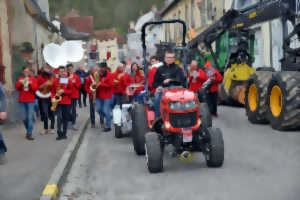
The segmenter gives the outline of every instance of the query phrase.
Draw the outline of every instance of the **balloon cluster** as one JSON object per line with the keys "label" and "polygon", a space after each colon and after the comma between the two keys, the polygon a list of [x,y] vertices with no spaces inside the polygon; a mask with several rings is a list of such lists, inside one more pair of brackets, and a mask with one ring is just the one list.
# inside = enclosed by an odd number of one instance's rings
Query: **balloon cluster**
{"label": "balloon cluster", "polygon": [[45,46],[43,50],[43,55],[45,60],[50,66],[54,68],[58,68],[60,66],[64,66],[72,62],[78,62],[83,58],[84,54],[84,50],[82,47],[82,41],[66,41],[59,45],[54,43],[50,43]]}

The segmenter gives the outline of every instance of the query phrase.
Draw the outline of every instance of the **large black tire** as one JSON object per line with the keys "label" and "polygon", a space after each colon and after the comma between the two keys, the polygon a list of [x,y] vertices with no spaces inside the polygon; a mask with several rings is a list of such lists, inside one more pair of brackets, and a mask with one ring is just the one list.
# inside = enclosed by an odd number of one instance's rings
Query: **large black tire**
{"label": "large black tire", "polygon": [[[290,72],[280,72],[274,73],[270,82],[267,95],[268,95],[268,118],[273,129],[280,130],[294,130],[300,128],[300,72]],[[276,89],[280,92],[281,96],[276,99]],[[281,108],[277,114],[276,111],[277,106],[280,106]]]}
{"label": "large black tire", "polygon": [[121,126],[119,126],[115,124],[115,130],[114,128],[115,132],[114,130],[115,134],[115,138],[122,138],[123,134],[122,133]]}
{"label": "large black tire", "polygon": [[149,128],[147,124],[146,111],[144,105],[140,104],[136,104],[133,109],[132,112],[132,122],[133,127],[131,135],[133,142],[134,149],[137,155],[144,155],[145,153],[145,135],[149,130]]}
{"label": "large black tire", "polygon": [[248,119],[251,123],[257,124],[261,124],[268,123],[267,116],[267,112],[268,108],[267,103],[268,100],[267,95],[267,88],[272,76],[272,72],[266,71],[257,71],[255,74],[251,75],[251,76],[248,81],[246,88],[245,101],[245,108]]}
{"label": "large black tire", "polygon": [[200,103],[200,118],[202,122],[202,127],[205,128],[212,127],[212,116],[209,110],[209,108],[207,104],[208,103]]}
{"label": "large black tire", "polygon": [[146,161],[148,169],[150,173],[157,173],[162,171],[163,169],[163,153],[161,148],[160,139],[158,134],[153,132],[150,132],[145,135],[145,141],[146,157]]}
{"label": "large black tire", "polygon": [[209,128],[206,130],[209,135],[209,142],[208,142],[205,154],[206,163],[208,167],[220,167],[223,165],[224,159],[224,143],[222,133],[220,129],[218,128]]}

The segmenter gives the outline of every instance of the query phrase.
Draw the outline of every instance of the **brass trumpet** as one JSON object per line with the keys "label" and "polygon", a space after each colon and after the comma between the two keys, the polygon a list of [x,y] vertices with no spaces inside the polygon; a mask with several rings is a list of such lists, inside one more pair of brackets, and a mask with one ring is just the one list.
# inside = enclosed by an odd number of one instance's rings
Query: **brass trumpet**
{"label": "brass trumpet", "polygon": [[58,92],[61,88],[61,83],[57,89],[57,91],[54,97],[54,102],[52,102],[51,110],[54,111],[55,111],[58,104],[58,101],[59,103],[62,99],[62,96],[58,94]]}
{"label": "brass trumpet", "polygon": [[91,83],[90,89],[93,93],[93,102],[96,103],[96,93],[98,86],[100,80],[98,72],[96,72],[92,75],[94,75],[95,79],[92,84]]}

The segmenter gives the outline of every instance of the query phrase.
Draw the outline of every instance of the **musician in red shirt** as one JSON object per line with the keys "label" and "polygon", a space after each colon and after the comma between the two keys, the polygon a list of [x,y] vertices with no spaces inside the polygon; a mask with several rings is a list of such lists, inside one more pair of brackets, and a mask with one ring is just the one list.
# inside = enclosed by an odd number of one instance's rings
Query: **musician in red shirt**
{"label": "musician in red shirt", "polygon": [[135,63],[134,62],[131,66],[131,85],[129,86],[131,89],[133,93],[133,94],[130,101],[133,102],[137,102],[140,104],[144,103],[143,102],[143,96],[141,92],[144,90],[145,78],[143,74],[143,71],[139,69],[138,65]]}
{"label": "musician in red shirt", "polygon": [[57,116],[57,131],[58,137],[55,139],[58,140],[67,139],[67,125],[71,118],[70,114],[71,106],[71,101],[72,85],[71,81],[68,77],[67,69],[63,66],[59,66],[59,78],[55,79],[52,89],[51,94],[51,98],[52,104],[55,104],[55,96],[57,95],[61,97],[61,100],[57,102],[56,112]]}
{"label": "musician in red shirt", "polygon": [[215,69],[210,61],[207,61],[204,66],[207,79],[211,79],[212,80],[212,84],[210,88],[209,92],[207,96],[208,102],[207,102],[210,109],[211,114],[215,117],[218,117],[217,111],[218,93],[218,85],[223,82],[221,81],[223,80],[222,76],[219,71]]}
{"label": "musician in red shirt", "polygon": [[189,89],[194,92],[198,92],[198,91],[202,86],[204,82],[205,82],[207,78],[205,72],[201,69],[197,70],[198,63],[196,62],[198,61],[193,60],[190,65],[190,72],[188,73],[189,85]]}
{"label": "musician in red shirt", "polygon": [[88,78],[87,76],[84,83],[84,88],[87,93],[88,93],[89,97],[90,110],[91,128],[95,128],[95,110],[93,92],[91,89],[91,85],[96,82],[96,78],[95,75],[99,73],[99,69],[98,66],[95,66],[91,68]]}
{"label": "musician in red shirt", "polygon": [[71,119],[72,124],[70,128],[73,130],[77,131],[78,130],[75,126],[76,122],[76,112],[77,102],[80,96],[81,82],[80,78],[76,73],[75,75],[73,67],[74,68],[72,64],[68,64],[67,67],[68,74],[72,85],[71,102],[71,113],[72,121]]}
{"label": "musician in red shirt", "polygon": [[[51,110],[51,89],[54,81],[54,77],[51,72],[51,68],[49,65],[45,65],[42,70],[41,74],[37,76],[37,82],[39,90],[36,93],[39,99],[40,109],[42,120],[44,124],[44,133],[47,134],[49,133],[54,134],[55,132],[54,128],[55,124],[55,119],[54,114]],[[50,118],[50,126],[51,130],[49,132],[48,127],[48,121]]]}
{"label": "musician in red shirt", "polygon": [[111,102],[112,94],[113,78],[107,67],[106,63],[101,63],[100,66],[99,77],[99,81],[97,89],[96,107],[96,111],[99,113],[100,117],[100,123],[102,127],[104,124],[104,118],[105,120],[105,127],[103,131],[107,132],[111,131]]}
{"label": "musician in red shirt", "polygon": [[36,79],[35,78],[30,76],[31,72],[29,67],[25,67],[24,66],[23,71],[24,76],[20,77],[17,81],[16,86],[16,90],[19,91],[19,102],[21,106],[24,110],[25,114],[24,124],[27,132],[26,135],[26,139],[30,140],[34,140],[33,136],[32,135],[34,127],[34,107],[36,103],[35,102],[35,93],[38,88]]}

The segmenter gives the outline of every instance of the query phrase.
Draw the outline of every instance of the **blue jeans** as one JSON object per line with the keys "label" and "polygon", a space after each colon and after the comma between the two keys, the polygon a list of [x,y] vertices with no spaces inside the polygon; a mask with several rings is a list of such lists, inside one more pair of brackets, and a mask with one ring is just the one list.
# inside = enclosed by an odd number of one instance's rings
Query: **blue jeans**
{"label": "blue jeans", "polygon": [[106,124],[106,128],[111,128],[111,112],[110,114],[111,106],[111,99],[96,99],[96,111],[99,113],[100,117],[100,123],[103,124],[104,124],[104,118],[106,119],[105,126]]}
{"label": "blue jeans", "polygon": [[21,102],[20,104],[23,109],[25,114],[25,117],[24,122],[23,120],[27,133],[28,134],[32,134],[34,126],[34,108],[36,104],[35,102]]}
{"label": "blue jeans", "polygon": [[155,95],[154,100],[155,116],[157,118],[161,116],[160,109],[160,103],[162,96],[162,92],[156,92]]}
{"label": "blue jeans", "polygon": [[7,152],[7,150],[2,134],[1,130],[0,132],[0,154],[5,154],[3,153]]}
{"label": "blue jeans", "polygon": [[143,93],[139,93],[141,94],[134,94],[131,98],[130,102],[132,103],[133,102],[138,102],[139,104],[143,104],[143,95],[144,97]]}

